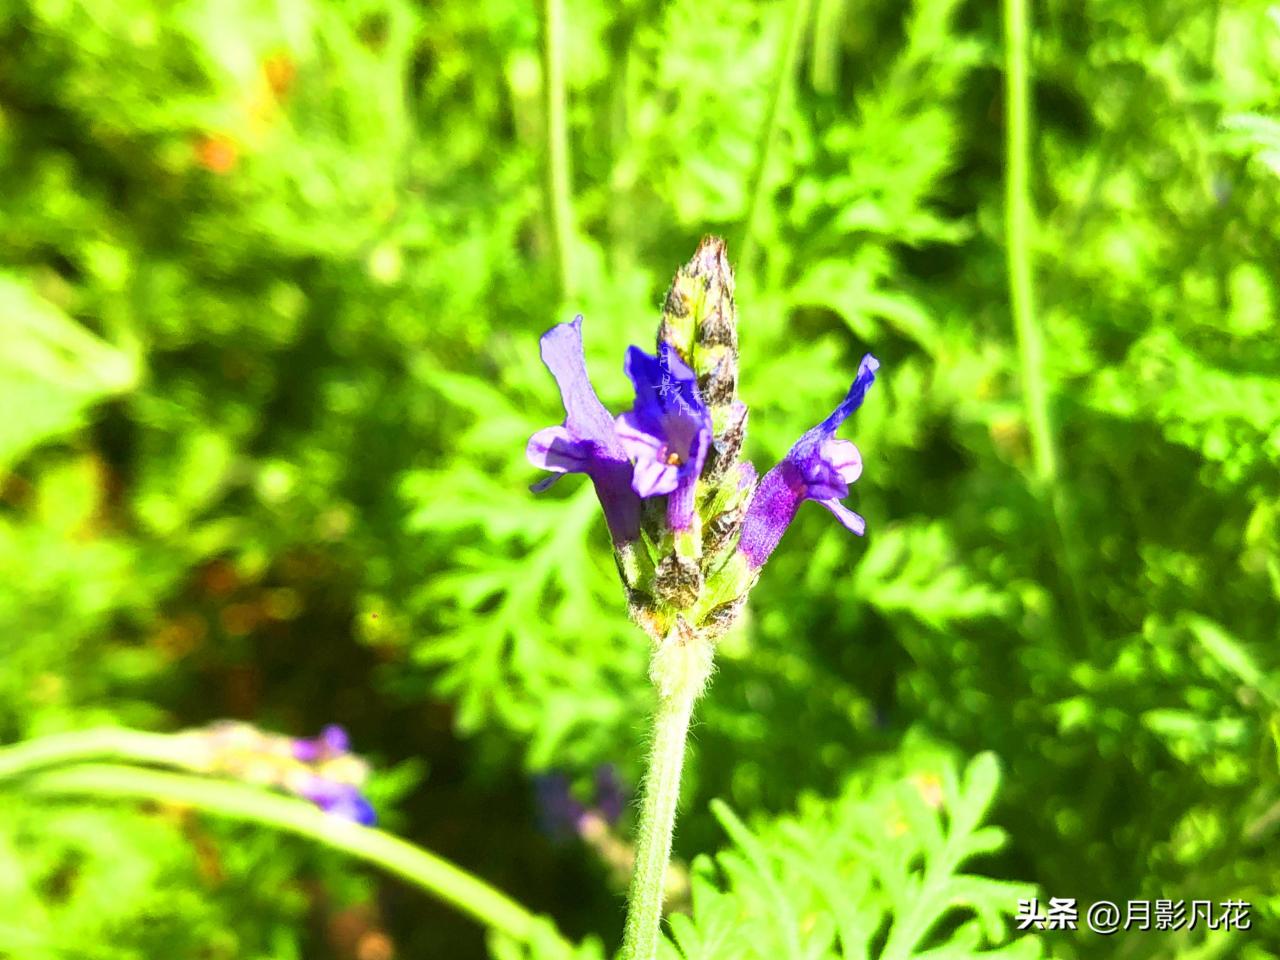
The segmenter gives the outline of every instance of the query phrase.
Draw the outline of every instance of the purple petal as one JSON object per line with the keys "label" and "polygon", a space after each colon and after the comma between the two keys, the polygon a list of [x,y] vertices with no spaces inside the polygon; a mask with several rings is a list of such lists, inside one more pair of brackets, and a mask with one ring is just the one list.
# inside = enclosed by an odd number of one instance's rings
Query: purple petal
{"label": "purple petal", "polygon": [[785,459],[768,472],[758,485],[744,518],[739,541],[739,549],[753,568],[761,567],[775,548],[792,521],[804,497],[803,479],[794,464]]}
{"label": "purple petal", "polygon": [[320,735],[319,739],[326,752],[330,755],[340,755],[348,752],[350,744],[349,737],[346,731],[340,724],[329,724],[324,727]]}
{"label": "purple petal", "polygon": [[566,415],[564,427],[574,439],[591,441],[598,445],[603,453],[609,453],[621,458],[623,454],[614,436],[612,417],[600,401],[591,384],[586,367],[581,331],[582,317],[578,316],[570,323],[557,325],[546,332],[540,340],[541,356],[559,386]]}
{"label": "purple petal", "polygon": [[695,508],[695,496],[698,473],[691,471],[680,477],[668,500],[667,518],[668,524],[672,531],[686,531],[691,529]]}
{"label": "purple petal", "polygon": [[629,348],[624,359],[624,371],[635,387],[637,400],[637,409],[684,409],[696,415],[700,408],[705,409],[697,394],[697,378],[692,370],[669,344],[662,343],[658,355],[651,355],[634,346]]}
{"label": "purple petal", "polygon": [[863,465],[860,452],[853,442],[841,439],[829,438],[822,446],[821,450],[823,458],[835,468],[841,479],[846,485],[854,483],[861,476]]}
{"label": "purple petal", "polygon": [[540,340],[541,356],[559,386],[566,415],[563,425],[538,431],[529,441],[526,452],[531,463],[554,474],[533,485],[534,492],[546,489],[561,473],[574,472],[586,473],[591,478],[615,544],[622,545],[639,537],[640,501],[631,488],[632,470],[627,455],[615,433],[613,418],[597,397],[587,374],[581,334],[582,316],[569,323],[558,325],[547,331]]}
{"label": "purple petal", "polygon": [[636,393],[636,409],[646,411],[660,406],[662,384],[663,380],[661,366],[658,356],[649,355],[638,347],[630,346],[624,356],[624,373],[632,383]]}
{"label": "purple petal", "polygon": [[634,460],[658,457],[665,447],[664,440],[648,429],[642,417],[634,410],[622,413],[615,419],[615,433],[626,454]]}
{"label": "purple petal", "polygon": [[817,429],[825,436],[829,436],[855,411],[861,406],[868,390],[875,380],[875,375],[880,365],[878,360],[871,354],[865,354],[861,361],[855,378],[845,398]]}
{"label": "purple petal", "polygon": [[822,500],[831,499],[840,499],[848,495],[848,485],[842,478],[839,467],[823,458],[820,448],[793,458],[789,454],[789,459],[798,466],[804,479],[806,499]]}
{"label": "purple petal", "polygon": [[347,753],[350,745],[349,737],[342,725],[330,724],[324,727],[316,738],[294,740],[292,744],[292,756],[303,763],[314,763]]}
{"label": "purple petal", "polygon": [[806,499],[816,500],[833,513],[844,526],[860,536],[865,532],[865,520],[839,502],[848,492],[848,485],[859,478],[862,468],[861,454],[852,442],[834,438],[835,431],[861,404],[874,380],[879,363],[870,353],[863,357],[857,374],[845,398],[827,418],[804,434],[781,461],[761,481],[744,518],[739,548],[751,566],[760,568],[776,547],[795,515],[801,502]]}
{"label": "purple petal", "polygon": [[860,536],[865,535],[866,523],[863,517],[851,510],[835,499],[817,501],[822,506],[831,511],[842,524],[853,533]]}
{"label": "purple petal", "polygon": [[621,415],[615,423],[619,441],[634,463],[633,489],[642,498],[663,494],[673,494],[668,506],[669,522],[674,529],[688,529],[692,523],[694,488],[704,466],[711,439],[711,420],[709,412],[698,395],[696,375],[671,347],[664,343],[655,357],[635,347],[628,348],[623,369],[637,391],[633,409]]}
{"label": "purple petal", "polygon": [[639,497],[644,498],[669,493],[676,489],[679,479],[678,468],[657,459],[647,458],[637,460],[633,470],[632,487]]}
{"label": "purple petal", "polygon": [[534,493],[540,493],[551,487],[554,483],[561,479],[564,474],[558,473],[554,473],[530,485],[529,490]]}
{"label": "purple petal", "polygon": [[354,792],[350,801],[340,812],[341,815],[361,825],[368,827],[376,826],[377,820],[377,815],[373,806],[362,794]]}
{"label": "purple petal", "polygon": [[640,498],[632,488],[633,468],[629,461],[600,458],[593,466],[589,474],[601,505],[614,543],[621,546],[637,539],[640,534]]}
{"label": "purple petal", "polygon": [[316,776],[299,790],[300,795],[314,804],[326,813],[367,826],[372,826],[376,821],[376,814],[372,806],[356,787],[350,784],[334,782]]}
{"label": "purple petal", "polygon": [[564,426],[551,426],[538,431],[529,440],[526,451],[527,458],[532,465],[555,473],[586,472],[592,461],[595,451],[593,445],[588,441],[576,440]]}

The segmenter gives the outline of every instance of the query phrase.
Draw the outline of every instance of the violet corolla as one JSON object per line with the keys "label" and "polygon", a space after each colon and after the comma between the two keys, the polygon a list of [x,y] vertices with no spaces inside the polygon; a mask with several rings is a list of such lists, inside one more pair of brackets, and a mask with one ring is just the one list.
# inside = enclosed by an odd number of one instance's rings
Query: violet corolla
{"label": "violet corolla", "polygon": [[761,567],[775,548],[804,500],[814,500],[832,512],[847,529],[858,535],[865,534],[865,519],[839,502],[849,493],[849,487],[862,473],[862,459],[859,450],[852,442],[834,437],[836,430],[861,404],[880,364],[868,353],[862,360],[856,377],[845,398],[828,417],[801,437],[786,455],[761,481],[746,512],[740,533],[739,550],[752,570]]}
{"label": "violet corolla", "polygon": [[635,347],[628,348],[624,369],[636,389],[635,407],[616,418],[616,431],[625,451],[634,463],[633,490],[642,498],[668,494],[667,522],[673,532],[688,531],[693,524],[695,488],[704,466],[712,435],[711,413],[699,397],[695,374],[670,344],[662,343],[654,357]]}
{"label": "violet corolla", "polygon": [[640,498],[632,488],[633,468],[615,430],[613,418],[600,401],[591,383],[586,369],[581,330],[583,320],[581,315],[571,322],[555,326],[543,335],[540,342],[542,359],[558,384],[566,416],[561,425],[544,428],[533,435],[527,444],[526,455],[533,465],[552,473],[533,486],[535,493],[544,490],[566,473],[583,473],[591,478],[601,503],[615,545],[622,546],[636,539],[639,533]]}

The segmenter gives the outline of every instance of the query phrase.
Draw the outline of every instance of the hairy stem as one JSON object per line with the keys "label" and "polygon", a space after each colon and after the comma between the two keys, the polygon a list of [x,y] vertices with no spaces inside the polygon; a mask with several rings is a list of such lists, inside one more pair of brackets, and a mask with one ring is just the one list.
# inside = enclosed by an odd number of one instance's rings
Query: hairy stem
{"label": "hairy stem", "polygon": [[[497,890],[442,858],[383,831],[364,827],[325,813],[306,802],[240,783],[120,765],[80,764],[52,770],[41,770],[16,782],[24,793],[123,798],[179,804],[212,814],[265,826],[301,836],[385,870],[458,909],[492,929],[522,941],[547,934],[548,924]],[[4,750],[6,762],[14,752],[31,744]],[[13,762],[3,768],[14,773]]]}
{"label": "hairy stem", "polygon": [[562,0],[543,0],[542,47],[543,79],[547,158],[547,192],[553,256],[560,297],[571,297],[575,286],[572,259],[573,214],[570,183],[571,179],[567,129],[563,47],[564,10]]}
{"label": "hairy stem", "polygon": [[711,646],[700,637],[684,638],[673,635],[664,640],[655,653],[651,674],[659,692],[650,759],[645,781],[636,846],[636,862],[628,897],[628,909],[620,960],[653,960],[657,953],[667,873],[669,864],[687,737],[694,705],[706,684],[711,665]]}

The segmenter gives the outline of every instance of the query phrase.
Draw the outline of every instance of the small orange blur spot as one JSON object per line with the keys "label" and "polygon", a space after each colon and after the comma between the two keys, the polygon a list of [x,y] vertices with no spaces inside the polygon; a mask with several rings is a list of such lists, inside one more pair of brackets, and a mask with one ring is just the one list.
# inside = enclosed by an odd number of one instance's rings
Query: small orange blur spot
{"label": "small orange blur spot", "polygon": [[219,559],[211,562],[201,571],[200,580],[202,587],[208,595],[217,597],[226,596],[233,592],[240,585],[240,578],[234,566],[228,561]]}
{"label": "small orange blur spot", "polygon": [[356,952],[358,960],[393,960],[395,953],[394,944],[388,936],[381,931],[371,931],[363,934],[358,941]]}
{"label": "small orange blur spot", "polygon": [[237,165],[239,158],[239,150],[233,139],[221,134],[210,134],[197,137],[194,147],[196,162],[205,169],[216,174],[223,175],[232,171]]}
{"label": "small orange blur spot", "polygon": [[277,100],[282,99],[288,94],[293,85],[297,71],[296,65],[292,58],[286,53],[277,53],[267,58],[263,63],[263,71],[269,87]]}
{"label": "small orange blur spot", "polygon": [[250,603],[233,603],[223,608],[220,615],[222,629],[231,636],[242,636],[248,634],[260,624],[263,618],[261,612],[258,607]]}

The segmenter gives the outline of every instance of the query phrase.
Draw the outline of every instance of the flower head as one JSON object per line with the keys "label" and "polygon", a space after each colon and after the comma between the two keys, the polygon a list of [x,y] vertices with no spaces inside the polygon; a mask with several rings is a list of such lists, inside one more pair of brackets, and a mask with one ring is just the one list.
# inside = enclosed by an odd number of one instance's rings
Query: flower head
{"label": "flower head", "polygon": [[635,463],[631,489],[642,498],[669,493],[668,518],[672,530],[687,530],[692,522],[695,485],[702,471],[712,436],[711,416],[698,394],[696,375],[669,344],[662,343],[655,357],[635,347],[628,348],[624,367],[636,390],[635,407],[617,417],[616,431],[623,448]]}
{"label": "flower head", "polygon": [[[738,392],[739,346],[734,279],[723,241],[708,236],[674,277],[662,305],[656,355],[631,346],[623,366],[636,391],[633,407],[614,419],[601,404],[588,379],[583,354],[580,317],[550,330],[541,338],[542,356],[560,388],[566,412],[563,424],[541,430],[528,441],[529,461],[553,474],[533,488],[543,489],[565,472],[590,475],[607,517],[631,616],[662,651],[676,651],[661,662],[679,664],[682,649],[698,664],[710,663],[708,646],[740,622],[749,591],[805,499],[817,500],[853,532],[863,534],[866,522],[841,502],[861,473],[861,456],[853,443],[835,437],[837,429],[861,403],[875,378],[878,362],[867,354],[846,397],[826,419],[803,435],[781,461],[761,479],[743,453],[749,413]],[[667,671],[655,658],[654,677],[660,691],[671,688]]]}
{"label": "flower head", "polygon": [[308,800],[327,812],[368,826],[376,820],[372,806],[360,791],[368,776],[368,765],[351,751],[348,734],[344,728],[335,724],[326,725],[318,736],[311,738],[294,738],[264,731],[250,724],[236,721],[222,721],[187,733],[190,755],[187,762],[193,768],[206,773],[226,775],[245,782],[279,788]]}
{"label": "flower head", "polygon": [[578,316],[570,323],[559,324],[544,333],[540,341],[542,359],[554,377],[560,390],[566,416],[561,425],[544,428],[529,438],[526,453],[531,464],[553,473],[532,487],[535,492],[544,490],[566,473],[584,473],[592,479],[615,544],[621,545],[636,539],[639,535],[640,499],[632,488],[632,466],[615,432],[613,419],[596,395],[586,370],[581,331],[582,317]]}
{"label": "flower head", "polygon": [[744,518],[738,548],[752,569],[761,567],[777,545],[804,500],[814,500],[832,512],[845,527],[861,536],[865,531],[865,520],[840,502],[848,493],[848,486],[860,477],[862,466],[861,456],[854,443],[834,437],[837,429],[861,404],[880,364],[868,353],[862,360],[857,374],[845,398],[827,418],[804,434],[781,461],[761,479]]}

